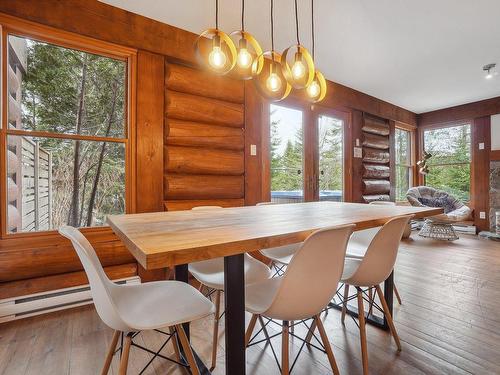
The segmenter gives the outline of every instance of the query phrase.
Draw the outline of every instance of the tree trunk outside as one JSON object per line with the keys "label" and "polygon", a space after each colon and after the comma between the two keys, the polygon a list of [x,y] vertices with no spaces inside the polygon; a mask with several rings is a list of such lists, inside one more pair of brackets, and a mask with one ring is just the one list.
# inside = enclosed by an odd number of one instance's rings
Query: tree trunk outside
{"label": "tree trunk outside", "polygon": [[[80,225],[78,212],[79,204],[79,192],[80,158],[80,141],[76,139],[74,148],[73,171],[72,194],[71,204],[69,214],[68,224],[77,227]],[[87,54],[83,54],[81,81],[76,122],[76,134],[80,134],[83,120],[85,90],[87,71]]]}
{"label": "tree trunk outside", "polygon": [[[93,212],[101,171],[107,143],[103,142],[100,153],[97,166],[94,182],[92,189],[88,207],[87,214],[86,226],[91,226],[93,218]],[[108,137],[110,132],[113,121],[114,121],[116,105],[117,97],[117,83],[115,82],[113,89],[113,93],[112,104],[109,118],[106,131],[105,136]]]}

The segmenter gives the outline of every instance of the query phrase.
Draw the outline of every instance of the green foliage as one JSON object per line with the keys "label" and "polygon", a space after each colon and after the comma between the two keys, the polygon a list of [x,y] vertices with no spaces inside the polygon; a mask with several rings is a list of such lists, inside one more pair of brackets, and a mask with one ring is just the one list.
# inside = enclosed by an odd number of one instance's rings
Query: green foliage
{"label": "green foliage", "polygon": [[411,164],[411,147],[410,132],[402,129],[396,129],[395,134],[395,140],[396,180],[396,201],[402,201],[406,200],[406,194],[410,186],[410,168],[408,168]]}
{"label": "green foliage", "polygon": [[460,200],[467,201],[470,199],[470,175],[471,141],[471,133],[470,124],[462,125],[425,131],[424,136],[424,146],[426,151],[430,152],[433,156],[428,163],[430,171],[425,179],[426,185],[445,191],[453,195]]}
{"label": "green foliage", "polygon": [[[270,137],[271,169],[271,191],[288,191],[303,190],[303,145],[304,137],[302,128],[297,129],[293,135],[289,138],[282,154],[277,153],[282,141],[279,136],[277,128],[281,125],[279,120],[271,121]],[[327,117],[322,117],[319,128],[319,146],[320,160],[319,164],[320,170],[320,190],[342,190],[343,184],[343,132],[342,123],[337,120]]]}
{"label": "green foliage", "polygon": [[[125,131],[126,101],[126,62],[27,39],[27,67],[22,82],[23,129],[58,133],[110,137],[124,137]],[[77,179],[79,196],[77,200],[78,208],[76,225],[85,226],[90,212],[91,225],[100,225],[104,223],[106,214],[121,213],[125,210],[125,152],[123,144],[86,141],[75,141],[52,138],[36,138],[41,147],[52,154],[53,188],[53,229],[68,222],[69,212],[72,206],[73,167],[78,168]],[[83,103],[80,120],[78,116],[80,102]],[[93,190],[97,191],[92,205],[91,198]],[[75,157],[77,149],[80,154]],[[100,175],[96,174],[100,167]]]}

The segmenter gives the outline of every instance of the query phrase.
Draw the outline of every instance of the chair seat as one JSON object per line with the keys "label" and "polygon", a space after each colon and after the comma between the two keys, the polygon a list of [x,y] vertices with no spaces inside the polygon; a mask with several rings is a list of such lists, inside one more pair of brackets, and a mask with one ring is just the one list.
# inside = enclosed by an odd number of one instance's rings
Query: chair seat
{"label": "chair seat", "polygon": [[251,313],[260,315],[269,309],[281,284],[283,277],[275,277],[252,284],[246,286],[245,291],[245,302],[246,310]]}
{"label": "chair seat", "polygon": [[350,282],[351,277],[354,275],[361,264],[363,260],[363,257],[357,258],[347,258],[346,256],[345,260],[343,273],[341,278],[341,282],[345,282],[349,280]]}
{"label": "chair seat", "polygon": [[347,247],[346,256],[346,258],[355,258],[362,259],[365,255],[367,250],[366,246],[354,242],[350,242]]}
{"label": "chair seat", "polygon": [[[210,288],[218,290],[224,290],[224,258],[218,258],[209,260],[197,262],[189,264],[189,271],[200,283]],[[271,276],[271,270],[263,263],[245,253],[244,269],[245,275],[245,283],[249,284],[270,278]]]}
{"label": "chair seat", "polygon": [[260,252],[265,256],[270,259],[274,262],[279,263],[284,265],[288,265],[296,252],[300,247],[303,243],[294,243],[296,244],[291,244],[272,248],[262,249]]}
{"label": "chair seat", "polygon": [[160,281],[146,283],[138,285],[119,285],[112,290],[114,300],[117,308],[124,321],[130,326],[131,330],[143,330],[156,329],[188,322],[202,318],[213,313],[214,309],[213,303],[203,296],[198,290],[186,283],[175,281]]}

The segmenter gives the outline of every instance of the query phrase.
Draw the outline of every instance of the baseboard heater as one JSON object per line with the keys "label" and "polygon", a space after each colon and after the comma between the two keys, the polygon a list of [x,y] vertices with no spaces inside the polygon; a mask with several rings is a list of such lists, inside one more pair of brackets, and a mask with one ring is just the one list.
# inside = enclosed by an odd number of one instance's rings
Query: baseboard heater
{"label": "baseboard heater", "polygon": [[[84,305],[92,303],[92,299],[89,284],[79,286],[46,292],[28,295],[0,300],[0,323],[61,310]],[[140,284],[141,281],[139,276],[135,276],[113,281],[119,284]]]}

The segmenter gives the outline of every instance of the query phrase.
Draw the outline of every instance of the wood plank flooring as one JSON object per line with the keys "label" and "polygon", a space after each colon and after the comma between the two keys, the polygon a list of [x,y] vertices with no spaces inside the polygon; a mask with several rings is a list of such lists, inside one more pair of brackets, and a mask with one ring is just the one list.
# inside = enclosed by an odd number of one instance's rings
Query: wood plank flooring
{"label": "wood plank flooring", "polygon": [[[414,232],[413,239],[403,242],[396,267],[395,280],[403,299],[402,306],[395,304],[394,319],[404,348],[399,355],[389,333],[373,327],[367,327],[370,374],[500,374],[500,244],[465,235],[458,241],[450,243],[419,238]],[[113,333],[100,320],[93,307],[87,306],[0,325],[0,375],[20,375],[99,374]],[[321,315],[342,374],[362,374],[358,329],[353,320],[347,317],[345,327],[340,324],[340,312],[331,310],[327,315]],[[247,352],[248,374],[279,374],[270,348],[262,343],[251,347]],[[331,374],[326,354],[305,349],[292,372],[296,374]],[[192,323],[192,344],[203,359],[209,364],[211,353],[212,318],[208,318]],[[145,374],[186,374],[187,372],[161,359],[155,359]],[[151,355],[132,348],[128,374],[138,374]],[[140,344],[157,349],[162,343],[163,336],[153,332],[143,332],[137,339]],[[222,319],[219,345],[218,364],[213,374],[224,374],[224,344]],[[292,338],[290,358],[292,362],[301,342]],[[115,355],[110,374],[118,374],[118,360]],[[169,355],[174,353],[170,343],[162,353]],[[296,334],[305,335],[305,328],[296,327]],[[274,344],[277,353],[281,352],[280,343],[277,339]],[[276,326],[270,329],[276,333],[280,328]]]}

